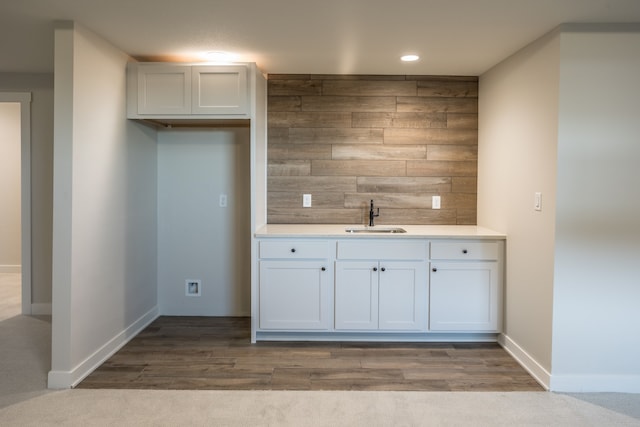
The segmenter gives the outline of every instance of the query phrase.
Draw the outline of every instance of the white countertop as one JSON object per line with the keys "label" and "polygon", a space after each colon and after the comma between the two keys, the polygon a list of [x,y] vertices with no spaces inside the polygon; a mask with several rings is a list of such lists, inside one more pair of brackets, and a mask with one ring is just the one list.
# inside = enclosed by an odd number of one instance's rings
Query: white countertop
{"label": "white countertop", "polygon": [[[362,225],[346,224],[268,224],[259,228],[254,235],[258,238],[281,237],[317,237],[340,238],[450,238],[499,239],[506,239],[506,234],[482,227],[469,225],[380,225],[373,227],[366,227]],[[405,229],[407,233],[351,233],[344,231],[348,228],[389,228],[398,227]]]}

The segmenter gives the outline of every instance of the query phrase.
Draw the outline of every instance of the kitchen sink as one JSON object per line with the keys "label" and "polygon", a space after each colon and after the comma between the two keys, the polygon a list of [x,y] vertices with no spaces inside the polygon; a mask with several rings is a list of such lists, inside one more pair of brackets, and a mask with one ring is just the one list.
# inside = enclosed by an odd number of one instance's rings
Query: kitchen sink
{"label": "kitchen sink", "polygon": [[407,233],[403,228],[395,227],[379,227],[363,228],[360,227],[356,228],[347,228],[344,230],[348,233]]}

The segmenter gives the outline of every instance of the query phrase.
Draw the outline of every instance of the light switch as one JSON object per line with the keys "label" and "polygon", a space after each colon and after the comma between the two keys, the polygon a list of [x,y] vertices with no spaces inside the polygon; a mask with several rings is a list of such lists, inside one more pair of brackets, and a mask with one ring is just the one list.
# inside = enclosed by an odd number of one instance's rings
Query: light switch
{"label": "light switch", "polygon": [[542,197],[540,192],[535,192],[534,195],[534,209],[537,211],[541,211],[542,207],[541,203],[542,203],[541,197]]}
{"label": "light switch", "polygon": [[441,205],[441,197],[439,196],[432,196],[432,209],[440,209]]}
{"label": "light switch", "polygon": [[311,207],[312,205],[312,195],[310,194],[303,194],[303,207]]}
{"label": "light switch", "polygon": [[221,207],[226,208],[228,203],[227,196],[227,195],[223,193],[219,195],[219,207]]}

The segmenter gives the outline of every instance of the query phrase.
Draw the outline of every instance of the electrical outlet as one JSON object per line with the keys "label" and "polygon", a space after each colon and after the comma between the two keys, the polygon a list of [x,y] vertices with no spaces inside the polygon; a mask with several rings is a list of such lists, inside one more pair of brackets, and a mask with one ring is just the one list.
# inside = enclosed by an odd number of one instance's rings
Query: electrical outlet
{"label": "electrical outlet", "polygon": [[201,291],[202,285],[201,280],[197,279],[199,280],[185,280],[185,294],[186,296],[197,297],[201,296]]}
{"label": "electrical outlet", "polygon": [[440,209],[441,207],[441,197],[439,196],[432,196],[432,209]]}
{"label": "electrical outlet", "polygon": [[310,194],[303,194],[303,207],[311,207],[312,205],[312,195]]}
{"label": "electrical outlet", "polygon": [[219,195],[219,207],[227,208],[228,201],[227,194],[222,193],[222,194]]}

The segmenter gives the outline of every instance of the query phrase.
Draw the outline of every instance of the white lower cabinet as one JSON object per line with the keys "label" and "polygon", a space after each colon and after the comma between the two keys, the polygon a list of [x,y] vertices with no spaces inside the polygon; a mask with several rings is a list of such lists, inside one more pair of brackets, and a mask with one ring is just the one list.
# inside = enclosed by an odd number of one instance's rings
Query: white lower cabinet
{"label": "white lower cabinet", "polygon": [[335,299],[335,329],[340,330],[390,330],[413,331],[426,330],[427,298],[426,262],[378,261],[337,261],[336,266]]}
{"label": "white lower cabinet", "polygon": [[261,258],[259,262],[259,328],[267,330],[328,330],[331,326],[331,293],[333,282],[333,270],[328,259],[328,241],[318,241],[276,240],[272,241],[260,242],[259,251]]}
{"label": "white lower cabinet", "polygon": [[326,332],[347,337],[359,332],[369,335],[373,332],[422,333],[495,333],[501,330],[502,280],[504,241],[403,239],[375,240],[362,239],[326,240],[269,239],[259,242],[258,329],[265,332]]}
{"label": "white lower cabinet", "polygon": [[314,330],[324,330],[330,328],[329,301],[329,293],[332,282],[331,273],[326,266],[326,262],[314,261],[260,261],[260,329]]}
{"label": "white lower cabinet", "polygon": [[499,254],[498,244],[494,242],[481,243],[475,242],[446,243],[431,243],[430,293],[429,298],[430,311],[429,316],[429,330],[434,331],[465,332],[496,332],[500,331],[501,282],[498,258]]}

